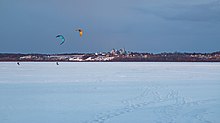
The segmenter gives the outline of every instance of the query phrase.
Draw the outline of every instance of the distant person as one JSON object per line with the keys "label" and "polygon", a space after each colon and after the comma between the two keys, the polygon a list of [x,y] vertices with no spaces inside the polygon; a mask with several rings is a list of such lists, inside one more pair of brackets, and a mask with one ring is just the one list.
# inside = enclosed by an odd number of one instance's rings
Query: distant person
{"label": "distant person", "polygon": [[19,61],[18,63],[17,61],[17,65],[20,65]]}
{"label": "distant person", "polygon": [[56,65],[59,65],[58,61],[57,63],[56,61]]}

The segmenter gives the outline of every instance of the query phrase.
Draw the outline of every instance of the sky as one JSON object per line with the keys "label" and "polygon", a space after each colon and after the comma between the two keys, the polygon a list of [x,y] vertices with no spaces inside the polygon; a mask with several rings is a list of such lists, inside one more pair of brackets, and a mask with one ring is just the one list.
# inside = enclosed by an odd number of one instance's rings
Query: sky
{"label": "sky", "polygon": [[[149,52],[153,53],[168,52],[209,52],[220,51],[220,0],[0,0],[0,44],[0,53],[55,53],[100,52],[107,52],[114,48],[116,49],[123,48],[129,51],[138,52]],[[57,34],[62,34],[66,40],[63,45],[59,45],[60,40],[55,38]],[[84,31],[84,35],[81,39],[78,33],[74,30],[81,27]]]}

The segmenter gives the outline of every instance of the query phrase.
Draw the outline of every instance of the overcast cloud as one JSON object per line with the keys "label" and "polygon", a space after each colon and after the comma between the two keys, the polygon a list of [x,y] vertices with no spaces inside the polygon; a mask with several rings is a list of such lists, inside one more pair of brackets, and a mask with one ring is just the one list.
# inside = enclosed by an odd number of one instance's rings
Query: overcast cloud
{"label": "overcast cloud", "polygon": [[[220,51],[220,0],[171,0],[167,1],[161,0],[79,0],[10,0],[0,0],[0,13],[1,17],[0,22],[0,33],[1,39],[0,52],[38,53],[53,53],[76,52],[93,52],[108,51],[114,48],[125,48],[130,51],[149,52],[172,52],[176,51],[185,52],[205,52]],[[67,41],[61,46],[59,45],[59,41],[55,38],[57,34],[63,34]],[[79,27],[85,29],[85,35],[81,39],[74,30]]]}

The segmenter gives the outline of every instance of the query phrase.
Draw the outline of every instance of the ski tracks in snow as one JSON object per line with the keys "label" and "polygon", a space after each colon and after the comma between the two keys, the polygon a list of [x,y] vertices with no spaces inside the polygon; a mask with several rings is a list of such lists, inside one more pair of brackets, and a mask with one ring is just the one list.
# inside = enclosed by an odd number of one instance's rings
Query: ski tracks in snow
{"label": "ski tracks in snow", "polygon": [[193,120],[196,122],[203,123],[211,123],[210,121],[206,120],[203,116],[203,115],[209,113],[204,109],[199,109],[195,107],[197,106],[214,100],[187,101],[185,97],[180,95],[179,91],[170,89],[168,87],[152,86],[145,86],[147,87],[143,87],[143,91],[138,95],[132,98],[125,99],[120,102],[123,104],[121,108],[116,109],[109,111],[103,112],[96,115],[93,120],[84,122],[87,123],[104,123],[107,121],[125,114],[137,111],[141,109],[145,110],[152,109],[153,109],[153,113],[158,117],[155,120],[156,123],[175,123],[179,121],[183,117],[185,117],[185,119],[189,119],[188,123],[189,122]]}

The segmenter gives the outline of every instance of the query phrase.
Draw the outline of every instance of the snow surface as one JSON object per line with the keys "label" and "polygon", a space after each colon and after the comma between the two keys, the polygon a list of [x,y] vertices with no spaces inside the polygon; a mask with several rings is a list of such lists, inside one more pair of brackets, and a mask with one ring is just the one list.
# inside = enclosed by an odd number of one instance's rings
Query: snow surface
{"label": "snow surface", "polygon": [[128,63],[58,63],[61,65],[51,62],[46,63],[40,62],[29,63],[21,61],[20,66],[13,62],[0,62],[0,123],[220,123],[220,63],[134,63],[136,62]]}

